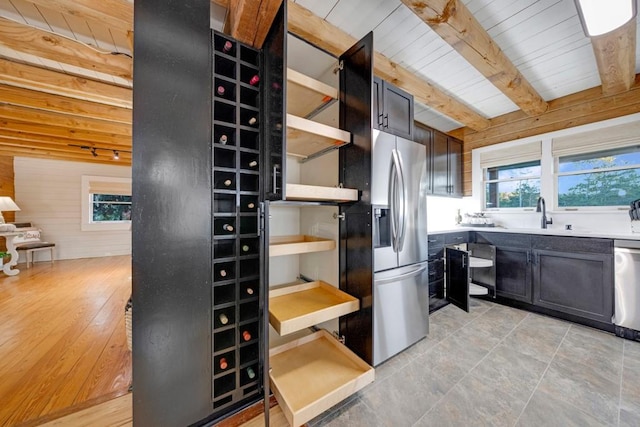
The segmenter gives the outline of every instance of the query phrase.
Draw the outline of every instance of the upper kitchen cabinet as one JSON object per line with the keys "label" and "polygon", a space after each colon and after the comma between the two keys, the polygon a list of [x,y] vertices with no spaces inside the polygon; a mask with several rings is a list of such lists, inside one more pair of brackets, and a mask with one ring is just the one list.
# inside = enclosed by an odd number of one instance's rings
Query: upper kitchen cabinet
{"label": "upper kitchen cabinet", "polygon": [[372,124],[374,128],[402,137],[409,139],[413,139],[413,128],[414,106],[413,95],[377,77],[374,77],[373,88],[373,119]]}
{"label": "upper kitchen cabinet", "polygon": [[414,135],[413,140],[422,144],[426,147],[428,170],[428,185],[427,190],[429,194],[441,196],[456,197],[460,198],[463,194],[462,189],[462,142],[445,134],[420,123],[415,121],[414,126]]}
{"label": "upper kitchen cabinet", "polygon": [[433,133],[431,154],[432,156],[432,189],[434,195],[455,197],[462,198],[462,142],[434,129]]}

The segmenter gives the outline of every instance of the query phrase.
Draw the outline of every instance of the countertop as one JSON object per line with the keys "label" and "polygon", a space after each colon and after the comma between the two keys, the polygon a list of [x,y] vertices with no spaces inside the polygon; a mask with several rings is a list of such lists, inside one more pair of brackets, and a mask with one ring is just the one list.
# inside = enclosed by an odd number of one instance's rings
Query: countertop
{"label": "countertop", "polygon": [[514,233],[527,234],[546,235],[576,237],[599,238],[615,239],[636,240],[640,241],[640,233],[601,232],[586,230],[569,230],[549,228],[545,229],[529,228],[513,228],[491,227],[478,227],[460,226],[448,229],[429,230],[427,234],[439,234],[466,231],[470,231],[504,233]]}

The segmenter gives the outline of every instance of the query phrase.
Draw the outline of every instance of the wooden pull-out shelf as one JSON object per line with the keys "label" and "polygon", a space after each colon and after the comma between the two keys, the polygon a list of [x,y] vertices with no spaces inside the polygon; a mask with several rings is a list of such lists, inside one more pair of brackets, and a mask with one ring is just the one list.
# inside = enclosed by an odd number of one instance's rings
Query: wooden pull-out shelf
{"label": "wooden pull-out shelf", "polygon": [[270,323],[280,335],[285,335],[358,310],[360,305],[358,299],[322,281],[316,281],[307,283],[299,283],[273,288],[269,291],[269,315]]}
{"label": "wooden pull-out shelf", "polygon": [[351,134],[346,131],[302,118],[291,114],[287,114],[287,154],[305,158],[317,153],[344,145],[351,141]]}
{"label": "wooden pull-out shelf", "polygon": [[328,104],[337,100],[338,94],[338,90],[333,87],[289,68],[287,68],[287,112],[302,117],[307,117],[327,106]]}
{"label": "wooden pull-out shelf", "polygon": [[287,420],[291,426],[300,426],[364,387],[375,379],[374,369],[359,358],[345,346],[339,342],[323,329],[313,334],[270,350],[270,376],[271,388],[283,411]]}
{"label": "wooden pull-out shelf", "polygon": [[333,201],[337,202],[358,201],[358,190],[354,189],[329,187],[294,184],[286,184],[286,200],[313,201]]}
{"label": "wooden pull-out shelf", "polygon": [[489,259],[487,259],[469,256],[469,267],[472,268],[483,268],[492,267],[493,265],[493,261]]}
{"label": "wooden pull-out shelf", "polygon": [[269,256],[271,257],[295,254],[300,254],[314,252],[327,251],[335,249],[336,245],[334,240],[312,236],[302,235],[295,235],[291,236],[271,236],[269,244]]}

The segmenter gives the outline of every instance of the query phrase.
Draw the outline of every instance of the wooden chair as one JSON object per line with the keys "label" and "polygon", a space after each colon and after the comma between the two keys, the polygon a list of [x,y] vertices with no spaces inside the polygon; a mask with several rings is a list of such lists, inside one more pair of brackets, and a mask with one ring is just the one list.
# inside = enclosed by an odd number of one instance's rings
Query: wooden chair
{"label": "wooden chair", "polygon": [[47,250],[50,252],[50,261],[54,263],[54,255],[55,243],[47,242],[41,240],[40,231],[37,227],[32,227],[31,223],[20,223],[21,226],[15,230],[21,233],[13,239],[16,249],[19,253],[24,253],[28,269],[33,263],[33,253],[35,252]]}

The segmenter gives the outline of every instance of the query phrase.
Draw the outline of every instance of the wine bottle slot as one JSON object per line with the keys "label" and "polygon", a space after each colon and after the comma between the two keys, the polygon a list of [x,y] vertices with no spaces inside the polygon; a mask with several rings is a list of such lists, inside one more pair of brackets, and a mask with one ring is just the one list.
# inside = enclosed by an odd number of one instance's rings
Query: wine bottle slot
{"label": "wine bottle slot", "polygon": [[224,313],[220,313],[218,317],[220,322],[222,325],[226,325],[229,321],[228,317]]}
{"label": "wine bottle slot", "polygon": [[225,42],[222,49],[224,53],[225,52],[230,52],[233,46],[233,44],[229,41],[225,41]]}
{"label": "wine bottle slot", "polygon": [[216,186],[218,187],[222,186],[226,187],[230,187],[231,186],[233,182],[232,179],[220,179],[216,181]]}
{"label": "wine bottle slot", "polygon": [[227,275],[227,274],[226,270],[222,269],[219,271],[219,275],[222,277],[226,277]]}
{"label": "wine bottle slot", "polygon": [[224,135],[221,135],[219,139],[219,143],[224,145],[226,144],[228,140],[227,136],[223,134]]}
{"label": "wine bottle slot", "polygon": [[247,245],[243,245],[242,248],[243,252],[248,252],[250,249],[251,248]]}
{"label": "wine bottle slot", "polygon": [[224,96],[225,92],[225,89],[222,85],[218,86],[216,91],[219,96]]}
{"label": "wine bottle slot", "polygon": [[257,119],[256,117],[252,117],[248,120],[248,124],[253,126],[254,125],[257,123]]}
{"label": "wine bottle slot", "polygon": [[254,161],[250,161],[248,165],[250,167],[256,167],[258,163],[256,160],[252,160]]}
{"label": "wine bottle slot", "polygon": [[247,207],[250,209],[254,209],[255,208],[255,204],[253,202],[249,202],[251,203],[248,203]]}
{"label": "wine bottle slot", "polygon": [[256,375],[255,374],[254,370],[250,367],[249,366],[246,370],[248,377],[251,379],[255,378]]}
{"label": "wine bottle slot", "polygon": [[254,292],[252,288],[248,287],[246,290],[246,293],[250,295],[253,295]]}
{"label": "wine bottle slot", "polygon": [[260,79],[258,75],[254,75],[250,80],[249,83],[250,85],[255,86],[259,84]]}
{"label": "wine bottle slot", "polygon": [[249,331],[245,330],[244,332],[243,330],[242,336],[244,341],[250,341],[251,339],[251,333]]}
{"label": "wine bottle slot", "polygon": [[222,357],[221,359],[220,357],[219,363],[220,369],[224,370],[227,369],[228,365],[226,358]]}
{"label": "wine bottle slot", "polygon": [[234,227],[232,225],[228,224],[224,224],[222,227],[224,231],[232,232],[234,231]]}

